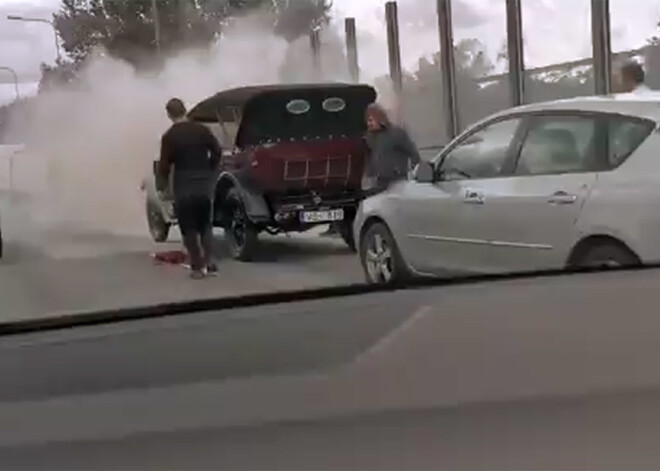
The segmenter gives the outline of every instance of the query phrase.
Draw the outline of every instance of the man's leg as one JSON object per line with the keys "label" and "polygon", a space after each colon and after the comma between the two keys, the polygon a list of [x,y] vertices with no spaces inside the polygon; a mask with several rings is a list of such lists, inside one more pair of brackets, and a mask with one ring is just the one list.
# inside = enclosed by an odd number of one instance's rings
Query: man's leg
{"label": "man's leg", "polygon": [[196,226],[200,236],[203,264],[210,274],[217,271],[214,261],[213,252],[213,244],[214,240],[213,236],[212,213],[212,204],[210,198],[201,197],[196,200]]}
{"label": "man's leg", "polygon": [[200,242],[200,235],[196,228],[194,211],[195,207],[194,201],[190,197],[176,201],[177,217],[184,245],[188,254],[192,271],[192,276],[197,279],[203,273],[204,263],[201,251]]}

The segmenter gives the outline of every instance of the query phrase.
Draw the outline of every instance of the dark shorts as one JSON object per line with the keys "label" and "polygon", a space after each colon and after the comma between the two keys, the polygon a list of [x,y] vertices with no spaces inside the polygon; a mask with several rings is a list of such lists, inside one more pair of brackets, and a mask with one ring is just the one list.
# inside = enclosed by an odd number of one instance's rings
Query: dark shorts
{"label": "dark shorts", "polygon": [[196,195],[193,195],[175,199],[175,211],[181,233],[184,235],[196,233],[201,234],[212,228],[212,205],[211,200],[208,196]]}

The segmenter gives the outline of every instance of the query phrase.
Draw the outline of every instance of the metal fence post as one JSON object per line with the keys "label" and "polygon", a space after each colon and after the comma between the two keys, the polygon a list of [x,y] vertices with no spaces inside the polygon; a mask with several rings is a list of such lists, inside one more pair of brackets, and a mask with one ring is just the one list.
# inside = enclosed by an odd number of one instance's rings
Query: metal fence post
{"label": "metal fence post", "polygon": [[400,47],[398,17],[397,2],[391,1],[386,3],[385,7],[387,30],[387,36],[390,76],[392,81],[397,99],[400,98],[403,86],[403,82]]}
{"label": "metal fence post", "polygon": [[450,139],[456,136],[459,130],[459,122],[456,83],[453,36],[451,8],[451,0],[437,0],[437,7],[438,25],[440,41],[440,49],[441,69],[443,88],[443,98],[448,138]]}
{"label": "metal fence post", "polygon": [[320,80],[322,75],[321,70],[320,45],[320,32],[319,28],[314,28],[310,33],[310,43],[312,55],[312,64],[314,77],[316,80]]}
{"label": "metal fence post", "polygon": [[349,73],[352,81],[356,83],[359,82],[359,67],[356,32],[356,23],[354,18],[345,18],[345,36],[347,55]]}
{"label": "metal fence post", "polygon": [[525,76],[523,48],[522,23],[521,0],[506,0],[507,24],[507,48],[509,71],[510,96],[512,105],[517,106],[524,104],[525,100]]}
{"label": "metal fence post", "polygon": [[593,65],[595,92],[598,96],[610,93],[611,89],[611,76],[612,72],[611,59],[610,13],[609,10],[609,0],[591,0],[592,45],[593,49]]}

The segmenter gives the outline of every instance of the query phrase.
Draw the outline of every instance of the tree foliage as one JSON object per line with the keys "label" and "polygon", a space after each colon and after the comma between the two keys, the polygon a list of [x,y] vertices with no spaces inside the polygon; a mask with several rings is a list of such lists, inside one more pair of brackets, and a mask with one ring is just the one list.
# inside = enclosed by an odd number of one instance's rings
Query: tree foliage
{"label": "tree foliage", "polygon": [[288,41],[291,42],[307,34],[312,30],[327,25],[330,19],[330,12],[332,5],[331,0],[272,0],[274,13],[274,32]]}
{"label": "tree foliage", "polygon": [[62,40],[63,47],[69,56],[76,62],[84,60],[95,46],[102,46],[112,55],[138,65],[155,55],[157,48],[155,19],[157,18],[160,26],[160,48],[165,52],[183,48],[210,44],[216,39],[229,19],[237,15],[265,5],[269,0],[156,0],[156,11],[153,10],[151,0],[62,0],[60,11],[54,15],[54,24]]}
{"label": "tree foliage", "polygon": [[152,11],[152,0],[62,0],[61,8],[54,16],[54,24],[62,40],[63,48],[74,62],[80,62],[88,56],[95,46],[102,46],[113,56],[124,59],[135,65],[147,64],[155,57],[157,50],[155,14],[158,18],[160,33],[160,49],[165,53],[191,47],[207,46],[219,38],[224,28],[233,18],[260,9],[271,17],[270,21],[275,33],[290,41],[306,34],[313,27],[328,22],[331,3],[327,0],[156,0],[156,12]]}

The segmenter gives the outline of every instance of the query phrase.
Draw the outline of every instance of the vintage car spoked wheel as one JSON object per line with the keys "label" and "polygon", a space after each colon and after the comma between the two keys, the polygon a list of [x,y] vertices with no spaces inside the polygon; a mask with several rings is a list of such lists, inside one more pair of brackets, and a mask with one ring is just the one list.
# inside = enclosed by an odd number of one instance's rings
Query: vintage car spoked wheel
{"label": "vintage car spoked wheel", "polygon": [[253,259],[255,254],[258,241],[258,234],[255,226],[249,219],[245,211],[243,203],[237,191],[232,189],[227,196],[226,200],[227,206],[227,220],[225,226],[225,233],[231,255],[235,259],[243,261],[249,261]]}
{"label": "vintage car spoked wheel", "polygon": [[159,242],[165,242],[168,238],[171,225],[166,221],[159,206],[155,203],[151,201],[147,201],[147,216],[149,231],[154,241]]}
{"label": "vintage car spoked wheel", "polygon": [[362,241],[360,252],[360,256],[368,284],[390,284],[397,283],[409,278],[410,274],[399,252],[397,245],[388,228],[382,223],[376,223],[369,228]]}

